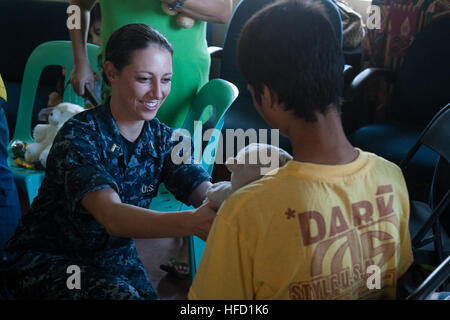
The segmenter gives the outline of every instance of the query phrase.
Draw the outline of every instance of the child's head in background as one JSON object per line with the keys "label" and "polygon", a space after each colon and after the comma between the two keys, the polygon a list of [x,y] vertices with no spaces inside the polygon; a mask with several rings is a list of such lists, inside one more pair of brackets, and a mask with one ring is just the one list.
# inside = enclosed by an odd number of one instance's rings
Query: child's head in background
{"label": "child's head in background", "polygon": [[97,3],[90,12],[90,23],[88,33],[88,37],[87,42],[101,46],[101,13],[99,4]]}

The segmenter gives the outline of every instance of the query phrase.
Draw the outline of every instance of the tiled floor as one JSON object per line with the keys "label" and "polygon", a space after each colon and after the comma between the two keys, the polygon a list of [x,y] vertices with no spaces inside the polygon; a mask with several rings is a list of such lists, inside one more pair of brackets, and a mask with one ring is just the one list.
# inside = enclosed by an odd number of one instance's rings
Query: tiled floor
{"label": "tiled floor", "polygon": [[163,238],[159,239],[135,239],[135,243],[140,257],[147,271],[150,281],[162,300],[174,300],[187,299],[187,293],[189,289],[190,279],[180,280],[169,275],[164,271],[159,268],[160,264],[165,264],[172,258],[188,263],[189,259],[188,250],[188,242],[183,238]]}

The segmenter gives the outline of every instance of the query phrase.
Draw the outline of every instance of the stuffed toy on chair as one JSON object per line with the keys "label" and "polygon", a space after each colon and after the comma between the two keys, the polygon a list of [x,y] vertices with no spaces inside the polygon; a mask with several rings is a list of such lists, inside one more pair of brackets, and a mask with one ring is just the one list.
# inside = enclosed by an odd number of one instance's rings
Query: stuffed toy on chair
{"label": "stuffed toy on chair", "polygon": [[274,146],[260,143],[252,143],[239,151],[235,158],[230,158],[224,163],[231,173],[231,181],[223,181],[215,183],[206,191],[206,199],[220,205],[234,192],[240,188],[263,177],[266,173],[275,173],[274,169],[277,169],[283,166],[290,160],[292,160],[292,156],[284,150]]}
{"label": "stuffed toy on chair", "polygon": [[81,106],[69,103],[59,103],[48,116],[48,124],[39,124],[34,128],[33,137],[35,142],[27,145],[25,153],[25,160],[30,163],[34,163],[40,161],[43,167],[46,167],[47,157],[55,137],[58,131],[66,121],[75,115],[85,110]]}

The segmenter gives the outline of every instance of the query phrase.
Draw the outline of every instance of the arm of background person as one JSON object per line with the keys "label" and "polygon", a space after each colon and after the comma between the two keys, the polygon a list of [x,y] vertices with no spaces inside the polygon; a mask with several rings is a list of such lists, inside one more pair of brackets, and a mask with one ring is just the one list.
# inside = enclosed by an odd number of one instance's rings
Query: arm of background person
{"label": "arm of background person", "polygon": [[75,5],[79,6],[81,14],[81,29],[72,29],[68,31],[72,42],[72,48],[74,59],[74,68],[70,76],[70,81],[74,90],[78,95],[83,96],[84,94],[84,88],[87,83],[93,89],[94,81],[94,75],[88,59],[86,47],[90,17],[90,11],[97,1],[95,0],[70,0],[70,5]]}
{"label": "arm of background person", "polygon": [[[185,0],[184,4],[177,11],[182,12],[190,16],[195,19],[211,22],[224,24],[228,22],[231,16],[233,7],[232,0]],[[163,0],[170,5],[175,4],[177,0]]]}
{"label": "arm of background person", "polygon": [[207,203],[195,210],[191,210],[176,212],[159,212],[130,205],[122,203],[119,196],[113,188],[106,188],[89,193],[81,199],[81,204],[88,212],[92,214],[97,221],[106,228],[108,234],[119,237],[144,238],[181,237],[191,235],[195,235],[206,241],[211,226],[214,220],[218,207],[211,203]]}

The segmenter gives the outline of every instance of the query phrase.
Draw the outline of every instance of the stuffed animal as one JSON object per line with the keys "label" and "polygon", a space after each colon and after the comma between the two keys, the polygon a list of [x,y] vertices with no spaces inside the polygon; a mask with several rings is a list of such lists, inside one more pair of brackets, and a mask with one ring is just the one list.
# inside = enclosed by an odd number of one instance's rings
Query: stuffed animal
{"label": "stuffed animal", "polygon": [[206,191],[206,199],[219,205],[230,196],[233,192],[246,185],[261,178],[266,174],[270,172],[272,174],[276,172],[273,170],[283,166],[290,160],[292,160],[292,156],[284,150],[271,145],[256,143],[252,143],[239,151],[235,158],[230,158],[224,163],[231,173],[231,181],[223,181],[215,183]]}
{"label": "stuffed animal", "polygon": [[190,28],[194,25],[195,21],[194,19],[183,13],[179,13],[175,10],[170,9],[167,3],[163,2],[161,2],[161,7],[163,11],[167,14],[171,16],[173,16],[177,15],[176,20],[178,25],[183,28]]}
{"label": "stuffed animal", "polygon": [[47,157],[55,137],[58,131],[66,121],[75,115],[85,110],[81,106],[69,103],[59,103],[48,116],[48,124],[39,124],[34,128],[33,137],[35,142],[27,145],[25,153],[25,160],[29,163],[34,163],[40,161],[43,167],[46,167]]}

